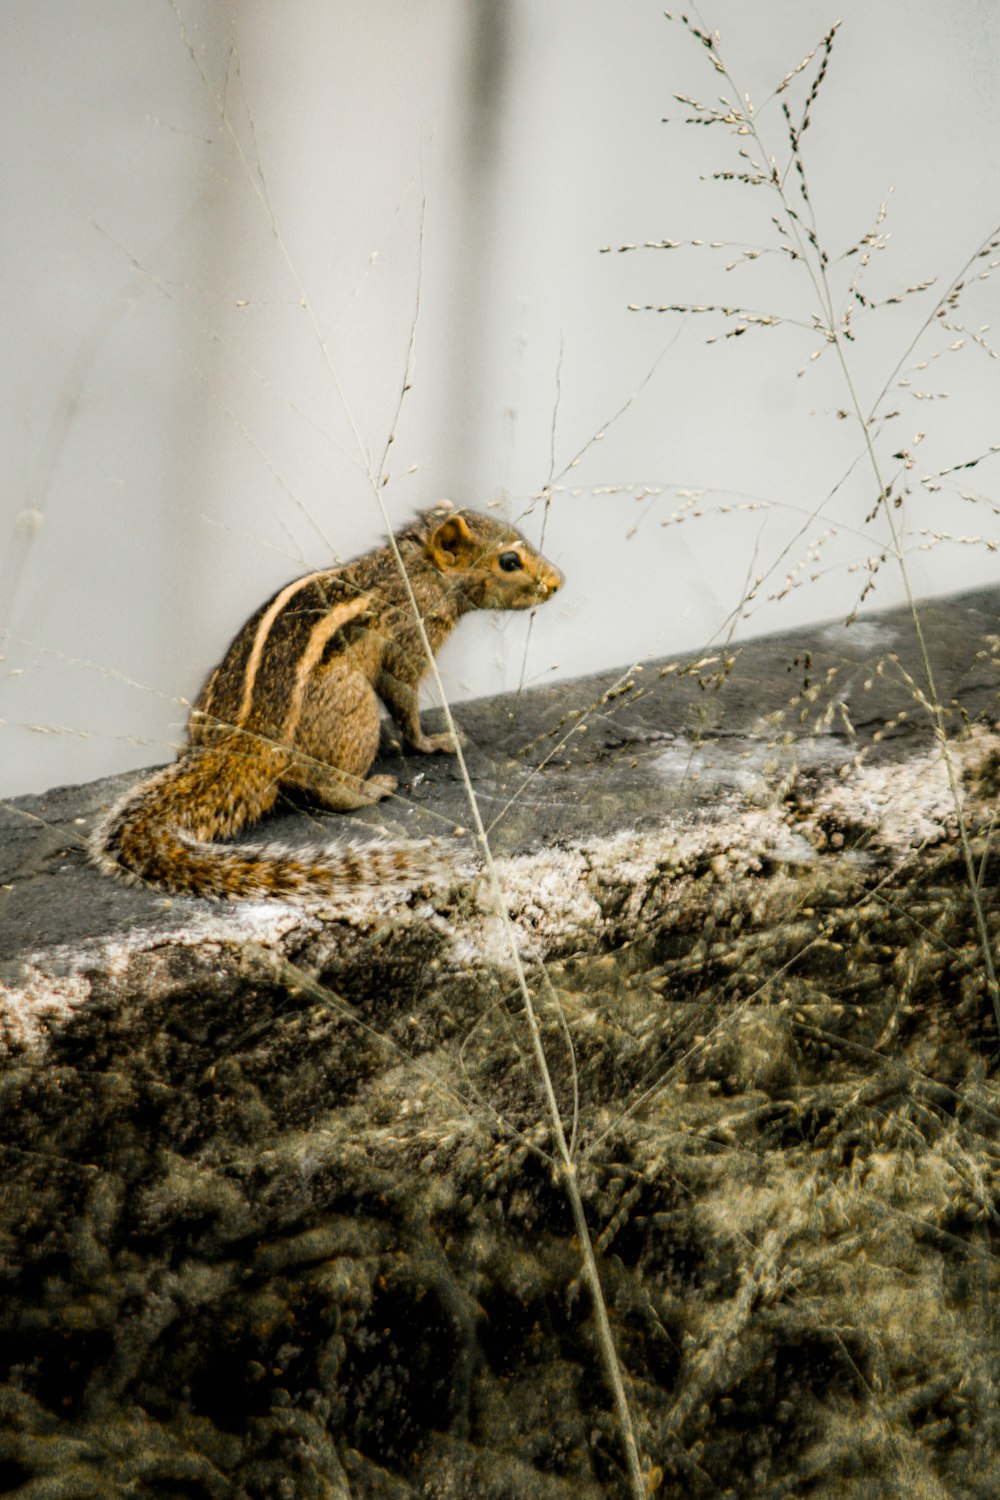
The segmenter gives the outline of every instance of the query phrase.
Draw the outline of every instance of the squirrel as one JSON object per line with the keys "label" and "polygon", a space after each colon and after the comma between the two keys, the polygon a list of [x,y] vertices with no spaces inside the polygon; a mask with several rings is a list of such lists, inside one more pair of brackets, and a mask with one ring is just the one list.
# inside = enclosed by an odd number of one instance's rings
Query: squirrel
{"label": "squirrel", "polygon": [[[175,893],[221,898],[308,900],[358,885],[417,883],[428,874],[427,844],[290,849],[274,845],[213,844],[255,823],[273,808],[283,788],[302,790],[329,810],[345,811],[368,806],[394,793],[396,777],[368,774],[379,748],[381,699],[411,748],[426,753],[456,751],[450,733],[424,734],[417,695],[429,662],[392,544],[387,542],[349,563],[307,574],[287,584],[249,618],[209,677],[191,710],[187,744],[176,761],[138,783],[112,808],[92,837],[92,858],[105,872]],[[563,584],[562,574],[504,520],[444,503],[423,512],[394,538],[432,651],[435,655],[463,615],[475,609],[529,609],[547,600]]]}

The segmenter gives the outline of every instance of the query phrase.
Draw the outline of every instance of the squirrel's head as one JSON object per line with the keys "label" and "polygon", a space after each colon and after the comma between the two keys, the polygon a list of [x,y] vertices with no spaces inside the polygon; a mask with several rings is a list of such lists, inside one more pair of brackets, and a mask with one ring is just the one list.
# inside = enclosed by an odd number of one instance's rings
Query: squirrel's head
{"label": "squirrel's head", "polygon": [[428,527],[423,549],[436,570],[450,582],[463,601],[463,609],[525,609],[545,602],[563,583],[562,573],[531,546],[518,530],[502,520],[473,511],[452,510],[444,514],[437,508],[424,514]]}

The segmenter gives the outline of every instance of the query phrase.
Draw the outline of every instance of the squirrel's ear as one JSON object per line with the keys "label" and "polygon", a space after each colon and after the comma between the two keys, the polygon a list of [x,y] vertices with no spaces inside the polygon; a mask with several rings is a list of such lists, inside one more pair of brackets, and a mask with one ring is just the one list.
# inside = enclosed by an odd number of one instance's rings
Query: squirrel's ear
{"label": "squirrel's ear", "polygon": [[426,543],[426,549],[434,566],[441,572],[471,564],[474,557],[474,546],[468,525],[460,514],[456,513],[446,518],[433,532]]}

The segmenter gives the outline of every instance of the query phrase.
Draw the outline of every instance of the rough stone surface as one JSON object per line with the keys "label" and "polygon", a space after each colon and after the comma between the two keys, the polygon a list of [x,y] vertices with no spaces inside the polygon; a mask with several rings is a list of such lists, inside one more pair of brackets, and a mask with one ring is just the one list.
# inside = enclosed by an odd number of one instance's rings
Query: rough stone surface
{"label": "rough stone surface", "polygon": [[[997,1301],[1000,1092],[996,1079],[998,998],[982,948],[996,939],[997,591],[921,608],[949,739],[950,774],[926,710],[926,676],[905,613],[755,643],[698,663],[666,663],[460,708],[472,774],[575,1160],[650,1494],[769,1497],[990,1496],[1000,1492]],[[103,878],[85,862],[83,838],[127,777],[20,799],[0,811],[0,1151],[0,1493],[40,1496],[596,1497],[628,1494],[622,1447],[505,928],[467,835],[470,817],[454,764],[386,752],[403,796],[357,820],[290,809],[266,829],[284,840],[431,832],[456,853],[451,887],[304,912],[276,903],[174,901]]]}

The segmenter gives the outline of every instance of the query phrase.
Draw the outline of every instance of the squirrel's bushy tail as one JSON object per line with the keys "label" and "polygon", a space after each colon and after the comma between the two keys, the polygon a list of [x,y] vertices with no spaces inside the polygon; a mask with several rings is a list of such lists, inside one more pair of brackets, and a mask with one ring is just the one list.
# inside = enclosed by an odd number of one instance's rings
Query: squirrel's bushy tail
{"label": "squirrel's bushy tail", "polygon": [[[339,845],[292,848],[276,844],[242,845],[209,842],[215,835],[230,836],[248,821],[245,809],[254,805],[253,820],[273,805],[276,796],[273,766],[246,764],[241,782],[241,807],[229,807],[223,782],[216,782],[217,794],[213,800],[203,795],[215,772],[211,749],[160,770],[128,791],[106,816],[91,838],[92,857],[100,869],[134,883],[146,883],[159,890],[219,899],[268,897],[296,901],[343,896],[362,887],[422,885],[441,870],[432,845],[415,842],[357,847]],[[189,810],[192,804],[204,809],[214,801],[211,814],[192,819]],[[190,800],[191,781],[201,781],[201,797]]]}

